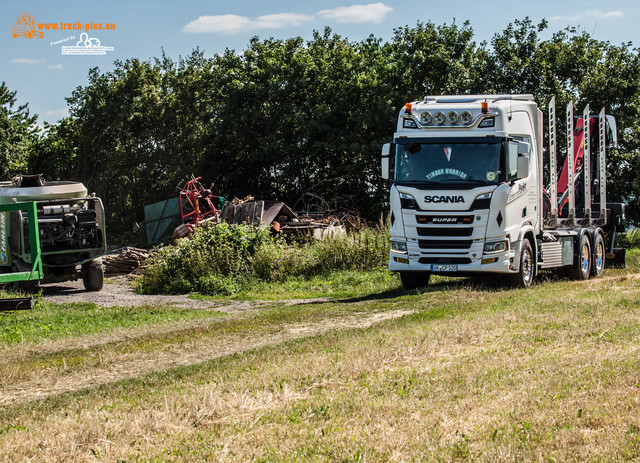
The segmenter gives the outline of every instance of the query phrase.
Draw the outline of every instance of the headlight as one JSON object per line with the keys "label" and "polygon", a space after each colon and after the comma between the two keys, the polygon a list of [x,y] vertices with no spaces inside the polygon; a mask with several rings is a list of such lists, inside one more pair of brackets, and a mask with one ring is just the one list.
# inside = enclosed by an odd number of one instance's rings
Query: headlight
{"label": "headlight", "polygon": [[390,243],[390,247],[391,251],[395,252],[406,253],[407,251],[407,246],[406,242],[391,240]]}
{"label": "headlight", "polygon": [[445,114],[441,111],[436,111],[433,116],[435,124],[442,124],[444,123],[446,119]]}
{"label": "headlight", "polygon": [[412,195],[406,193],[400,192],[399,191],[399,195],[401,200],[401,208],[406,209],[419,209],[417,203],[415,199]]}
{"label": "headlight", "polygon": [[[469,210],[474,210],[489,209],[490,207],[492,193],[489,192],[484,194],[478,195],[474,200]],[[486,180],[492,179],[490,180],[495,180],[495,176],[492,177],[488,175]],[[493,174],[492,172],[489,173]]]}
{"label": "headlight", "polygon": [[452,110],[447,113],[447,121],[451,124],[456,124],[458,121],[458,117],[459,117],[457,112]]}
{"label": "headlight", "polygon": [[432,121],[432,116],[430,112],[428,111],[424,111],[421,115],[421,122],[423,125],[427,125],[431,123]]}
{"label": "headlight", "polygon": [[509,250],[509,240],[500,240],[498,241],[490,241],[485,243],[484,248],[484,253],[504,252]]}

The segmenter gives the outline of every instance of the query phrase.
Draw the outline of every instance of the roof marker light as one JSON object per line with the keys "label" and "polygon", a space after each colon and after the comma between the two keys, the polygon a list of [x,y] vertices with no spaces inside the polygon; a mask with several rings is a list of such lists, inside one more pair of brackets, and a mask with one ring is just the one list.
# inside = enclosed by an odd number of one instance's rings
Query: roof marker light
{"label": "roof marker light", "polygon": [[405,113],[407,114],[411,114],[412,112],[412,103],[409,102],[405,104]]}
{"label": "roof marker light", "polygon": [[485,101],[481,103],[482,112],[483,114],[487,114],[488,112],[488,103],[485,99]]}

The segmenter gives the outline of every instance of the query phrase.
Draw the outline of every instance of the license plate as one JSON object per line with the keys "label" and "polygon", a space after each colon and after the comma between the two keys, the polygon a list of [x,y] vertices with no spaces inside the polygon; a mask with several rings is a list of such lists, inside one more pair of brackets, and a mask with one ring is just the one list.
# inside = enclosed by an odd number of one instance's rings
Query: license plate
{"label": "license plate", "polygon": [[457,272],[458,268],[458,264],[432,264],[431,267],[431,271],[434,272]]}

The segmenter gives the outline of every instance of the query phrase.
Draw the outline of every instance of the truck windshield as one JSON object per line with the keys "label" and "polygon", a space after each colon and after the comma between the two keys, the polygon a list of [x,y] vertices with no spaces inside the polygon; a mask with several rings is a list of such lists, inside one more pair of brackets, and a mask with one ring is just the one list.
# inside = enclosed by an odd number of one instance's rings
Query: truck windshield
{"label": "truck windshield", "polygon": [[406,184],[471,185],[498,184],[501,180],[501,162],[502,142],[470,142],[461,143],[459,141],[455,143],[438,142],[420,143],[409,143],[396,145],[396,184]]}

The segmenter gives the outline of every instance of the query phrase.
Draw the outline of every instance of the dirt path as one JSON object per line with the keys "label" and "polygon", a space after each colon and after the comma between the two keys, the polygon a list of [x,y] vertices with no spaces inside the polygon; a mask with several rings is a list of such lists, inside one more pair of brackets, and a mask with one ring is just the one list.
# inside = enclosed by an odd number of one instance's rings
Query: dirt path
{"label": "dirt path", "polygon": [[389,319],[396,318],[412,313],[409,309],[399,311],[368,314],[352,314],[345,316],[326,319],[319,322],[282,326],[277,333],[260,336],[243,335],[209,336],[205,334],[191,339],[187,343],[173,344],[163,344],[160,349],[150,350],[107,349],[103,351],[89,351],[87,355],[100,357],[98,361],[80,368],[52,368],[20,370],[20,363],[4,365],[2,378],[0,380],[0,407],[19,404],[80,390],[94,388],[121,380],[137,377],[154,372],[181,366],[194,365],[222,357],[263,347],[281,344],[287,341],[309,337],[337,330],[345,330],[357,328],[365,328]]}
{"label": "dirt path", "polygon": [[106,280],[102,290],[97,292],[91,292],[85,291],[81,280],[52,284],[42,285],[42,294],[47,301],[58,303],[67,303],[90,302],[103,307],[112,307],[116,306],[129,307],[134,307],[146,305],[171,306],[190,308],[207,308],[225,311],[241,311],[251,309],[252,303],[241,304],[241,303],[229,305],[228,302],[213,300],[207,301],[191,299],[183,295],[170,296],[164,295],[143,295],[135,293],[124,277],[117,277]]}

